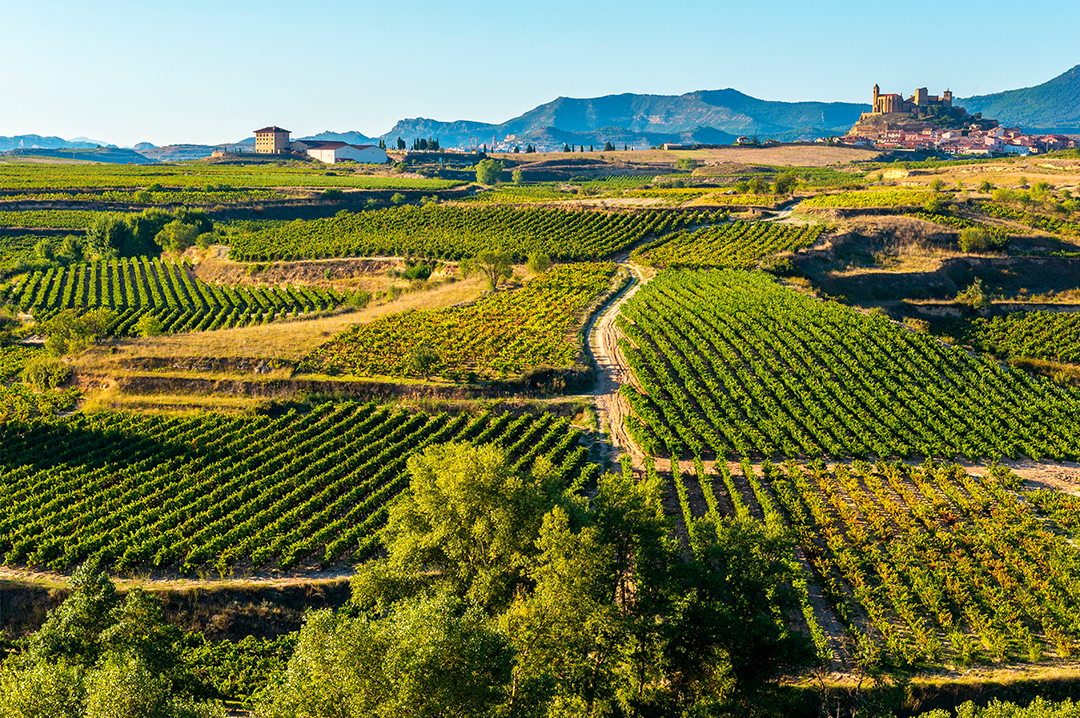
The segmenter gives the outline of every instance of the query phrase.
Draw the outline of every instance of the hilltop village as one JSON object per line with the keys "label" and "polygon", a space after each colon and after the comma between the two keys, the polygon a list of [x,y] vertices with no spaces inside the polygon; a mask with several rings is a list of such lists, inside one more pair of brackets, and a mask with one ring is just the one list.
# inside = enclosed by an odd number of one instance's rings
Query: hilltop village
{"label": "hilltop village", "polygon": [[996,120],[982,118],[980,114],[970,114],[962,107],[954,106],[952,91],[946,90],[941,96],[929,95],[927,88],[920,88],[907,99],[896,93],[882,93],[876,83],[872,92],[872,111],[862,114],[859,120],[840,141],[844,145],[885,149],[933,150],[951,155],[988,156],[1016,154],[1025,155],[1077,147],[1075,138],[1056,134],[1042,135],[1025,133],[1020,127],[1000,127]]}

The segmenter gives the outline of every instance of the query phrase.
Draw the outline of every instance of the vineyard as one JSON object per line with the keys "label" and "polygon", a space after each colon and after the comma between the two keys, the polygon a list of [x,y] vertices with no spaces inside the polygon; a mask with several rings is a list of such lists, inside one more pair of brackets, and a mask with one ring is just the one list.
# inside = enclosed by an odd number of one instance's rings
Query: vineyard
{"label": "vineyard", "polygon": [[627,338],[621,343],[640,388],[622,387],[634,411],[627,428],[650,453],[728,456],[934,457],[1066,459],[1080,459],[1080,393],[937,342],[928,335],[909,331],[878,315],[864,315],[844,305],[816,300],[784,287],[766,274],[723,270],[708,272],[667,271],[650,282],[624,306],[619,324]]}
{"label": "vineyard", "polygon": [[783,251],[794,251],[814,244],[824,229],[821,225],[807,226],[782,225],[770,222],[739,222],[702,228],[691,232],[678,232],[637,250],[632,255],[633,260],[659,267],[705,268],[724,267],[754,269],[763,258]]}
{"label": "vineyard", "polygon": [[[412,311],[389,316],[368,324],[356,326],[315,351],[301,364],[300,371],[368,376],[423,377],[427,374],[441,374],[452,379],[471,372],[480,377],[515,375],[536,366],[569,367],[575,363],[579,349],[574,333],[583,321],[584,311],[609,285],[615,266],[610,264],[577,264],[555,267],[527,283],[523,288],[489,294],[471,305],[437,310]],[[413,355],[420,346],[432,351],[437,360],[423,370],[414,364]]]}
{"label": "vineyard", "polygon": [[979,211],[989,216],[1017,222],[1024,225],[1053,234],[1063,234],[1080,237],[1080,224],[1011,208],[997,203],[984,201],[977,204]]}
{"label": "vineyard", "polygon": [[[1006,470],[993,466],[986,477],[970,476],[961,466],[858,462],[826,468],[822,463],[753,466],[746,460],[736,472],[720,461],[711,471],[698,461],[694,475],[673,474],[684,517],[695,518],[687,500],[688,490],[696,480],[710,514],[732,513],[787,525],[804,555],[808,578],[814,580],[854,646],[879,645],[892,665],[989,663],[1071,657],[1080,649],[1080,559],[1062,531],[1076,535],[1079,499],[1054,492],[1017,492],[1018,480]],[[806,620],[820,657],[831,658],[839,646],[829,641],[807,599],[805,585],[796,582]],[[1055,523],[1045,524],[1031,505]]]}
{"label": "vineyard", "polygon": [[427,445],[450,441],[494,442],[504,446],[517,468],[525,470],[540,456],[549,458],[567,484],[584,471],[592,476],[598,467],[586,463],[586,451],[567,419],[504,413],[416,415],[371,404],[323,404],[307,415],[291,410],[278,416],[232,416],[212,413],[178,416],[102,413],[0,428],[4,480],[0,487],[0,551],[4,564],[67,570],[94,555],[118,571],[139,567],[228,574],[237,563],[258,568],[272,564],[286,570],[309,560],[329,565],[351,556],[361,558],[373,552],[389,501],[407,485],[406,460]]}
{"label": "vineyard", "polygon": [[710,212],[682,213],[655,211],[624,213],[502,206],[453,206],[432,204],[352,213],[343,212],[333,218],[294,222],[231,238],[230,258],[239,261],[253,261],[361,256],[415,255],[452,259],[471,256],[488,249],[506,250],[521,259],[536,251],[559,259],[584,259],[604,257],[650,235],[655,235],[714,220]]}
{"label": "vineyard", "polygon": [[250,165],[246,166],[202,164],[161,165],[0,163],[0,190],[28,192],[44,188],[51,190],[94,189],[145,189],[156,184],[168,189],[203,191],[208,185],[226,185],[233,188],[310,187],[332,187],[383,190],[439,190],[461,185],[458,181],[448,180],[376,176],[348,171],[327,172],[322,165],[307,167],[289,167],[266,165]]}
{"label": "vineyard", "polygon": [[993,244],[997,246],[1007,245],[1008,235],[1015,233],[1014,229],[990,226],[952,215],[932,213],[920,211],[907,214],[911,217],[943,226],[958,231],[969,228],[979,228],[988,232],[993,240]]}
{"label": "vineyard", "polygon": [[1001,316],[976,319],[966,323],[957,339],[979,349],[1007,358],[1024,357],[1068,363],[1080,363],[1080,314],[1074,312],[1020,311]]}
{"label": "vineyard", "polygon": [[42,228],[82,230],[90,226],[98,216],[107,213],[98,211],[84,210],[29,210],[27,211],[0,211],[0,227],[25,228]]}
{"label": "vineyard", "polygon": [[0,295],[0,301],[7,300],[42,321],[65,309],[83,310],[109,307],[118,313],[109,330],[118,335],[126,335],[144,314],[151,314],[159,319],[165,332],[201,331],[265,323],[277,318],[330,309],[340,305],[347,298],[333,290],[300,286],[277,287],[206,284],[174,263],[147,257],[134,257],[57,267],[32,273],[10,289],[7,296]]}
{"label": "vineyard", "polygon": [[936,196],[935,192],[916,190],[867,190],[863,191],[853,191],[830,194],[822,194],[803,201],[802,206],[808,208],[854,208],[915,207],[923,205],[932,198]]}

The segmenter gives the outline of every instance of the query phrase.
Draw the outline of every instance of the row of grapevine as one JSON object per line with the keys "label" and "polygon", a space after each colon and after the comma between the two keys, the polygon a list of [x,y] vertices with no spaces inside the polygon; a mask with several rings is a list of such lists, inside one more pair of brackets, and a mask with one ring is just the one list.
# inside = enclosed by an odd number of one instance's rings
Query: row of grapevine
{"label": "row of grapevine", "polygon": [[5,471],[0,482],[0,552],[6,565],[44,566],[63,571],[93,556],[121,571],[138,567],[171,568],[187,573],[211,569],[226,573],[239,561],[290,569],[306,559],[332,564],[348,556],[370,554],[377,546],[377,531],[385,520],[388,502],[407,485],[406,462],[409,456],[430,444],[452,441],[494,442],[503,445],[518,468],[527,469],[538,456],[548,457],[568,481],[586,468],[586,453],[568,420],[546,415],[513,417],[510,413],[415,414],[370,404],[323,405],[307,415],[291,411],[277,417],[204,414],[178,417],[109,413],[73,416],[65,421],[10,425],[0,431]]}
{"label": "row of grapevine", "polygon": [[821,225],[803,226],[778,224],[771,222],[737,222],[702,228],[691,232],[678,232],[637,250],[632,255],[632,259],[659,267],[707,268],[712,267],[754,268],[763,258],[780,252],[791,251],[810,246],[816,241],[824,229]]}
{"label": "row of grapevine", "polygon": [[40,228],[82,230],[90,226],[98,216],[107,213],[91,210],[28,210],[24,211],[0,211],[0,227],[36,229]]}
{"label": "row of grapevine", "polygon": [[41,321],[65,309],[84,310],[102,308],[114,309],[118,315],[110,330],[117,334],[126,334],[145,313],[158,317],[167,332],[208,330],[264,323],[276,318],[332,309],[345,301],[346,297],[334,290],[301,286],[268,286],[208,284],[193,276],[183,267],[172,262],[143,256],[78,264],[34,272],[12,288],[5,299]]}
{"label": "row of grapevine", "polygon": [[715,221],[713,213],[649,211],[623,213],[538,207],[442,205],[429,204],[350,213],[344,211],[331,218],[297,221],[255,232],[239,234],[231,238],[230,256],[235,260],[248,261],[356,256],[415,255],[452,259],[473,256],[484,250],[504,250],[522,259],[535,251],[559,259],[583,259],[604,257],[650,235],[660,235],[681,228]]}
{"label": "row of grapevine", "polygon": [[623,391],[635,411],[627,427],[648,450],[693,455],[880,457],[915,455],[950,458],[960,455],[973,460],[983,457],[1080,458],[1080,392],[938,343],[926,334],[910,332],[880,316],[865,315],[838,303],[819,301],[786,287],[764,274],[718,269],[710,272],[668,271],[655,278],[625,305],[618,323],[627,338],[621,342],[642,391],[626,386]]}
{"label": "row of grapevine", "polygon": [[[434,374],[455,375],[471,371],[482,377],[516,374],[535,366],[567,367],[573,364],[579,349],[574,335],[584,320],[583,312],[608,286],[615,267],[611,264],[587,264],[559,265],[527,283],[523,288],[489,294],[471,305],[435,310],[403,312],[354,327],[316,350],[303,361],[300,371],[367,376],[426,376]],[[417,347],[426,347],[438,358],[430,366],[418,367],[412,359]]]}
{"label": "row of grapevine", "polygon": [[308,167],[289,167],[270,165],[191,165],[51,164],[47,163],[7,162],[0,165],[0,191],[9,190],[13,193],[24,193],[42,189],[59,190],[86,189],[144,189],[157,185],[169,190],[204,190],[208,187],[224,185],[230,188],[333,187],[381,190],[438,190],[460,185],[461,181],[376,175],[345,170],[327,172],[324,165],[318,163]]}
{"label": "row of grapevine", "polygon": [[288,199],[290,195],[272,190],[208,190],[188,189],[186,190],[145,190],[123,191],[110,190],[81,192],[58,192],[52,191],[2,195],[0,200],[5,201],[74,202],[108,202],[121,203],[206,205],[269,201]]}

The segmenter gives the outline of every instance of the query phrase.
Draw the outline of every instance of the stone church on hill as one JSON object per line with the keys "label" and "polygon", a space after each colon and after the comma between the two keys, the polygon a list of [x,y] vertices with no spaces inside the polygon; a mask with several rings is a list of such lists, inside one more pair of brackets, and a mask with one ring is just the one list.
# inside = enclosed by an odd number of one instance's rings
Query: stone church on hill
{"label": "stone church on hill", "polygon": [[928,88],[920,88],[916,90],[915,94],[906,100],[899,94],[881,94],[878,85],[873,86],[873,106],[872,114],[918,114],[925,113],[932,107],[952,108],[953,96],[951,90],[946,90],[941,97],[928,95]]}

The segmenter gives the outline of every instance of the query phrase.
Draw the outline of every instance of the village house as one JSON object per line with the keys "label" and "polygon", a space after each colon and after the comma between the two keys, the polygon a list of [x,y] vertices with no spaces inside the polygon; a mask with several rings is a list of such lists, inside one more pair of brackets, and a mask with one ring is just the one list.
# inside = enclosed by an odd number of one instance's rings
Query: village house
{"label": "village house", "polygon": [[365,164],[382,164],[388,162],[388,155],[386,151],[374,145],[356,145],[338,141],[297,140],[289,144],[289,150],[302,153],[328,164],[333,164],[344,161],[350,161]]}

